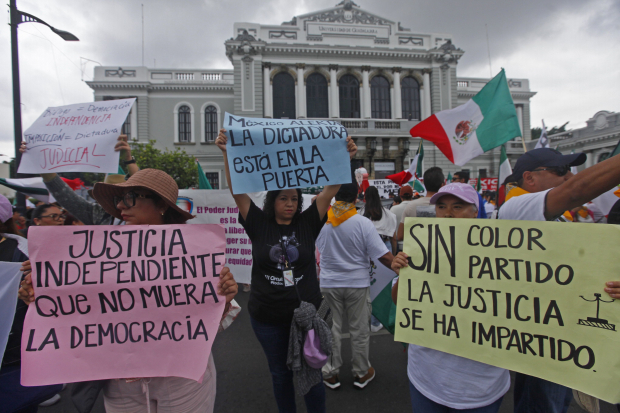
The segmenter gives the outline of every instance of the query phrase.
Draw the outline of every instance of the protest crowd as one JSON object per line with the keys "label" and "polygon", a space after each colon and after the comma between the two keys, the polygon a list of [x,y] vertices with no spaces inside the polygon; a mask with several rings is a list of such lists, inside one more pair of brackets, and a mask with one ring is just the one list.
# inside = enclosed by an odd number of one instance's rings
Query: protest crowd
{"label": "protest crowd", "polygon": [[[334,391],[348,384],[364,392],[372,392],[372,380],[381,373],[371,365],[370,334],[386,327],[394,334],[395,322],[376,309],[370,294],[372,269],[381,266],[394,272],[389,288],[391,300],[384,309],[393,311],[404,296],[399,291],[401,270],[414,266],[410,254],[415,246],[411,224],[426,217],[441,222],[455,218],[474,220],[512,220],[514,228],[527,227],[531,221],[558,221],[567,226],[571,223],[620,224],[620,197],[610,211],[603,211],[590,201],[620,185],[620,157],[615,156],[573,175],[571,168],[585,163],[585,154],[564,155],[551,148],[537,148],[524,153],[517,161],[513,172],[499,185],[506,185],[505,200],[492,191],[478,192],[469,182],[469,171],[458,171],[448,180],[440,168],[432,166],[416,177],[425,188],[421,193],[405,182],[389,206],[384,204],[375,186],[360,185],[350,164],[339,165],[350,178],[326,185],[306,206],[300,187],[267,191],[263,204],[258,206],[252,196],[236,191],[233,177],[237,164],[230,164],[231,137],[223,128],[214,143],[222,150],[229,190],[238,210],[238,220],[252,244],[251,284],[248,308],[241,309],[234,299],[239,289],[233,273],[226,265],[214,272],[216,293],[225,300],[217,315],[217,331],[224,331],[241,311],[248,311],[252,329],[264,353],[272,379],[273,395],[279,412],[296,412],[295,394],[303,396],[307,412],[326,412],[326,398],[339,396]],[[35,313],[42,269],[29,260],[28,244],[41,243],[36,237],[49,232],[31,227],[66,226],[103,227],[112,234],[115,225],[123,231],[139,230],[164,231],[161,250],[165,250],[165,232],[181,228],[195,217],[177,205],[179,189],[175,181],[165,170],[139,169],[123,134],[115,147],[129,175],[108,174],[105,182],[96,183],[92,191],[93,203],[81,197],[55,173],[42,173],[43,182],[56,203],[40,203],[23,215],[4,197],[0,197],[1,261],[20,264],[22,273],[17,302],[0,372],[0,410],[8,412],[36,412],[39,406],[55,404],[65,383],[71,386],[71,398],[78,412],[90,412],[96,399],[102,393],[106,412],[213,412],[217,388],[216,361],[210,353],[203,361],[206,367],[199,380],[169,375],[146,377],[127,377],[32,386],[22,385],[20,378],[25,347],[30,348],[26,312]],[[407,376],[413,412],[459,412],[496,413],[512,383],[508,369],[415,344],[407,344]],[[599,403],[595,398],[566,386],[517,371],[514,384],[514,412],[566,413],[574,397],[582,404]],[[608,274],[606,285],[596,286],[600,300],[620,299],[620,275]],[[349,332],[352,359],[349,364],[342,358],[343,331]],[[351,160],[358,148],[349,136],[339,144]],[[354,383],[340,382],[340,371],[351,368]],[[162,360],[162,364],[194,363],[190,358]],[[196,297],[186,289],[187,302]],[[43,242],[51,244],[56,241],[49,236]],[[109,261],[120,267],[120,258]],[[174,337],[174,324],[167,336]],[[29,147],[24,143],[21,150],[25,153]]]}

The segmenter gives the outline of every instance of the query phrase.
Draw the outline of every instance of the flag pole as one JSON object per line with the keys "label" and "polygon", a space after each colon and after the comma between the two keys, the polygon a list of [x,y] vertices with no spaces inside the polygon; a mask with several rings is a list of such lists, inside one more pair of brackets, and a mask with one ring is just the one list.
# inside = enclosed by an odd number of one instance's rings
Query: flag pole
{"label": "flag pole", "polygon": [[527,152],[527,148],[525,144],[524,138],[522,137],[521,136],[521,141],[523,146],[524,152],[524,153]]}

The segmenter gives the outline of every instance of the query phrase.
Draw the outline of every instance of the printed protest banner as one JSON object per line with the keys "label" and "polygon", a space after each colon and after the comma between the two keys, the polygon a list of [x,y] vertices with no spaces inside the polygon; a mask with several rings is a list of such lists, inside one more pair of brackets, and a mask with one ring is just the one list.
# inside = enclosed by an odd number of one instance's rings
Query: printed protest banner
{"label": "printed protest banner", "polygon": [[407,218],[405,222],[405,251],[410,257],[409,266],[400,271],[395,340],[412,343],[556,382],[613,403],[620,403],[620,355],[617,351],[620,337],[617,326],[620,321],[620,303],[613,300],[603,291],[606,282],[620,278],[620,261],[615,258],[620,236],[619,226],[525,221],[493,221],[458,219],[425,219]]}
{"label": "printed protest banner", "polygon": [[27,145],[27,150],[22,156],[18,172],[36,174],[54,172],[81,172],[114,173],[118,172],[119,155],[113,150],[123,125],[135,100],[133,98],[83,103],[57,107],[49,107],[43,113],[24,133],[24,141]]}
{"label": "printed protest banner", "polygon": [[[481,178],[481,190],[484,191],[497,191],[498,185],[498,178]],[[470,178],[468,182],[471,185],[475,188],[477,188],[477,184],[478,180],[477,178]]]}
{"label": "printed protest banner", "polygon": [[205,373],[212,344],[216,335],[225,304],[225,297],[216,295],[220,271],[225,261],[224,227],[220,225],[146,225],[134,226],[31,227],[30,256],[33,268],[32,277],[36,300],[28,307],[22,340],[22,384],[28,386],[117,378],[177,376],[197,380]]}
{"label": "printed protest banner", "polygon": [[0,314],[2,315],[0,318],[0,363],[4,354],[15,314],[17,302],[17,292],[19,288],[19,284],[21,279],[21,263],[0,262]]}
{"label": "printed protest banner", "polygon": [[[221,224],[225,227],[226,247],[226,261],[225,265],[229,267],[238,283],[251,284],[252,248],[252,244],[238,220],[239,212],[235,202],[229,190],[180,190],[177,205],[196,217],[187,223],[191,224]],[[262,209],[266,192],[248,193],[256,205]],[[313,195],[303,194],[303,211],[310,206]]]}
{"label": "printed protest banner", "polygon": [[382,199],[386,199],[390,198],[390,195],[398,195],[400,189],[399,185],[388,179],[378,179],[374,180],[368,180],[369,186],[375,186],[379,193],[379,195]]}
{"label": "printed protest banner", "polygon": [[351,182],[350,161],[346,143],[347,131],[340,123],[329,120],[299,120],[247,118],[226,113],[223,126],[227,131],[227,157],[230,170],[233,192],[237,194],[260,191],[293,188],[300,188],[347,183]]}

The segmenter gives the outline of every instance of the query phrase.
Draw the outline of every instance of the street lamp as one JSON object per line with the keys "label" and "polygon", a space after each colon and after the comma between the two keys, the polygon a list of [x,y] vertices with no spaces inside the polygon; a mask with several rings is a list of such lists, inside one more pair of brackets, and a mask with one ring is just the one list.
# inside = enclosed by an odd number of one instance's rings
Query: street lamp
{"label": "street lamp", "polygon": [[[19,24],[24,23],[33,22],[42,24],[48,27],[55,33],[66,41],[79,41],[77,37],[69,32],[57,29],[40,19],[28,13],[22,12],[17,9],[16,0],[10,0],[10,16],[11,38],[12,62],[13,92],[14,128],[15,162],[15,170],[16,172],[21,160],[21,154],[19,150],[22,140],[21,102],[20,93],[19,65],[18,56],[18,34],[17,29]],[[24,195],[18,192],[17,195],[17,205],[20,210],[25,209],[25,199]]]}

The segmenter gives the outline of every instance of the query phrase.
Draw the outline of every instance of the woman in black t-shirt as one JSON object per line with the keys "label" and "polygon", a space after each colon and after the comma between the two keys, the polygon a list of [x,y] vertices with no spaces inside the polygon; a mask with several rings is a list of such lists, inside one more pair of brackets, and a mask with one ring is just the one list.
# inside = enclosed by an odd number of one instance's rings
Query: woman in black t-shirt
{"label": "woman in black t-shirt", "polygon": [[[341,185],[327,185],[309,208],[302,212],[303,199],[300,189],[289,189],[267,192],[263,210],[256,206],[247,194],[233,194],[226,152],[227,136],[222,128],[215,142],[223,152],[227,180],[232,194],[239,209],[240,221],[252,243],[252,256],[251,291],[248,309],[253,329],[264,350],[272,377],[275,398],[280,412],[296,412],[292,371],[286,365],[290,330],[293,312],[299,305],[301,300],[312,303],[318,308],[321,302],[321,295],[315,267],[315,242],[325,221],[331,201]],[[323,384],[319,382],[304,397],[308,413],[325,412],[325,392]],[[352,139],[347,137],[347,149],[352,159],[358,149]],[[300,297],[298,297],[294,286],[296,282]]]}

